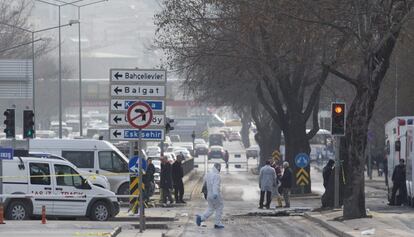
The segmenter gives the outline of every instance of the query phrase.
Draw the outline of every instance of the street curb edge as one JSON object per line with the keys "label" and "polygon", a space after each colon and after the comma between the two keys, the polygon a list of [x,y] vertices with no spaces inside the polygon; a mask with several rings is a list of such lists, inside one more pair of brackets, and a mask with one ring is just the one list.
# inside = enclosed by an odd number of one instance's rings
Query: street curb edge
{"label": "street curb edge", "polygon": [[311,221],[319,224],[332,232],[338,236],[343,237],[354,237],[354,236],[343,231],[331,225],[325,221],[312,216],[311,214],[306,213],[305,212],[303,216],[307,219]]}

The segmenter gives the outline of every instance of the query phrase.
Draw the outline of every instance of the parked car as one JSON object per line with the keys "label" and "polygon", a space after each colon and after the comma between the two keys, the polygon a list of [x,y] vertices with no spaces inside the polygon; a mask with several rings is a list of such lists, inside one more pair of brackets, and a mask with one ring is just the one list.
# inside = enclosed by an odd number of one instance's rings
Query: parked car
{"label": "parked car", "polygon": [[36,138],[52,138],[56,137],[56,133],[54,131],[50,130],[36,130],[35,133]]}
{"label": "parked car", "polygon": [[63,157],[76,166],[80,170],[99,174],[107,177],[112,191],[118,194],[129,194],[129,183],[130,181],[128,164],[129,160],[122,152],[109,142],[101,140],[83,139],[29,139],[29,152],[41,152],[54,154]]}
{"label": "parked car", "polygon": [[209,151],[208,154],[208,159],[219,158],[224,159],[225,153],[225,151],[223,147],[221,146],[211,146]]}
{"label": "parked car", "polygon": [[[110,190],[110,184],[108,180],[105,176],[85,171],[81,170],[79,170],[80,174],[82,175],[90,181],[93,185],[104,188]],[[29,152],[29,155],[32,157],[42,158],[46,159],[50,159],[63,160],[69,162],[69,161],[62,157],[53,154],[41,152]]]}
{"label": "parked car", "polygon": [[181,152],[184,156],[184,159],[191,159],[192,157],[189,151],[187,151],[189,150],[183,147],[179,147],[179,148],[174,150],[175,157],[176,156],[178,156]]}
{"label": "parked car", "polygon": [[171,142],[174,142],[172,143],[177,142],[181,142],[181,140],[180,135],[171,135],[170,138]]}
{"label": "parked car", "polygon": [[204,139],[200,138],[196,138],[194,141],[194,144],[206,144],[206,141]]}
{"label": "parked car", "polygon": [[[48,216],[80,217],[85,216],[93,220],[102,221],[106,221],[110,218],[116,216],[120,210],[120,206],[114,193],[105,189],[91,184],[74,165],[66,160],[32,157],[15,157],[11,160],[3,160],[2,171],[3,177],[3,194],[7,195],[16,194],[27,194],[26,198],[7,197],[3,201],[6,218],[14,220],[24,220],[34,216],[41,216],[43,205],[48,211]],[[56,195],[51,198],[46,196],[52,194]]]}
{"label": "parked car", "polygon": [[219,146],[223,146],[223,142],[225,139],[224,135],[220,133],[216,133],[214,134],[210,134],[209,137],[209,146],[213,146],[215,145]]}
{"label": "parked car", "polygon": [[146,150],[147,156],[152,157],[159,157],[161,153],[161,148],[157,146],[148,146]]}
{"label": "parked car", "polygon": [[207,155],[209,150],[207,144],[196,144],[195,149],[195,156],[202,155]]}
{"label": "parked car", "polygon": [[253,145],[246,149],[246,158],[258,158],[260,153],[260,150],[259,146],[255,145]]}
{"label": "parked car", "polygon": [[239,132],[231,132],[229,136],[229,139],[227,140],[232,141],[241,141],[241,137]]}

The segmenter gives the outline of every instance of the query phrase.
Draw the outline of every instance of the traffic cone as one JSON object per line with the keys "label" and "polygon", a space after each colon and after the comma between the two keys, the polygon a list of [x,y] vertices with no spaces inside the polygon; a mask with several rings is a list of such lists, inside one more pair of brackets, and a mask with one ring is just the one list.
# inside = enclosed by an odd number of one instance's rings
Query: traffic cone
{"label": "traffic cone", "polygon": [[41,222],[42,224],[46,224],[46,209],[44,205],[42,207],[42,211],[41,215],[42,213],[42,218]]}
{"label": "traffic cone", "polygon": [[0,224],[5,224],[4,219],[4,211],[3,204],[0,204]]}

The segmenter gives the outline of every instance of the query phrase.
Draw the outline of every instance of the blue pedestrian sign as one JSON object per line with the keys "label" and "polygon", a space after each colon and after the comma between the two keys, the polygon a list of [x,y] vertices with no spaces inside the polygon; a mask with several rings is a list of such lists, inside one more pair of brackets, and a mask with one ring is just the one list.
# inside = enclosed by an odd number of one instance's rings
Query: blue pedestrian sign
{"label": "blue pedestrian sign", "polygon": [[304,153],[299,153],[295,158],[295,165],[300,168],[304,168],[308,166],[310,162],[310,159],[308,155]]}
{"label": "blue pedestrian sign", "polygon": [[0,148],[0,160],[12,160],[14,155],[14,150],[11,148]]}
{"label": "blue pedestrian sign", "polygon": [[141,167],[145,172],[147,168],[147,161],[145,159],[141,159],[137,156],[133,156],[129,161],[129,170],[130,172],[138,175],[139,173],[139,164],[140,160],[142,162]]}

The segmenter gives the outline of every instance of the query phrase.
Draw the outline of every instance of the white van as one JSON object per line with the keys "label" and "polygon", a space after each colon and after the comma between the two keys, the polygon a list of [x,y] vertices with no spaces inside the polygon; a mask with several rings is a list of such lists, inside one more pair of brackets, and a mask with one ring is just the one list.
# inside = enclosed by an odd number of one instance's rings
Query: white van
{"label": "white van", "polygon": [[82,139],[30,139],[29,144],[29,152],[42,152],[54,154],[63,157],[76,166],[78,169],[106,176],[110,184],[110,190],[118,194],[129,195],[129,179],[128,158],[113,145],[105,140]]}
{"label": "white van", "polygon": [[[86,178],[94,185],[110,190],[110,185],[108,180],[105,176],[97,174],[96,174],[82,170],[80,170],[80,174]],[[45,158],[63,160],[68,161],[64,158],[53,154],[40,152],[30,152],[29,155],[31,157]]]}
{"label": "white van", "polygon": [[83,177],[74,165],[67,161],[63,160],[34,157],[14,157],[13,160],[3,160],[3,188],[2,193],[6,196],[4,200],[5,214],[7,219],[18,220],[22,220],[27,219],[32,216],[39,216],[42,212],[42,206],[45,206],[47,215],[50,216],[66,216],[73,217],[86,216],[93,220],[104,221],[119,214],[119,204],[113,192],[93,185]]}

